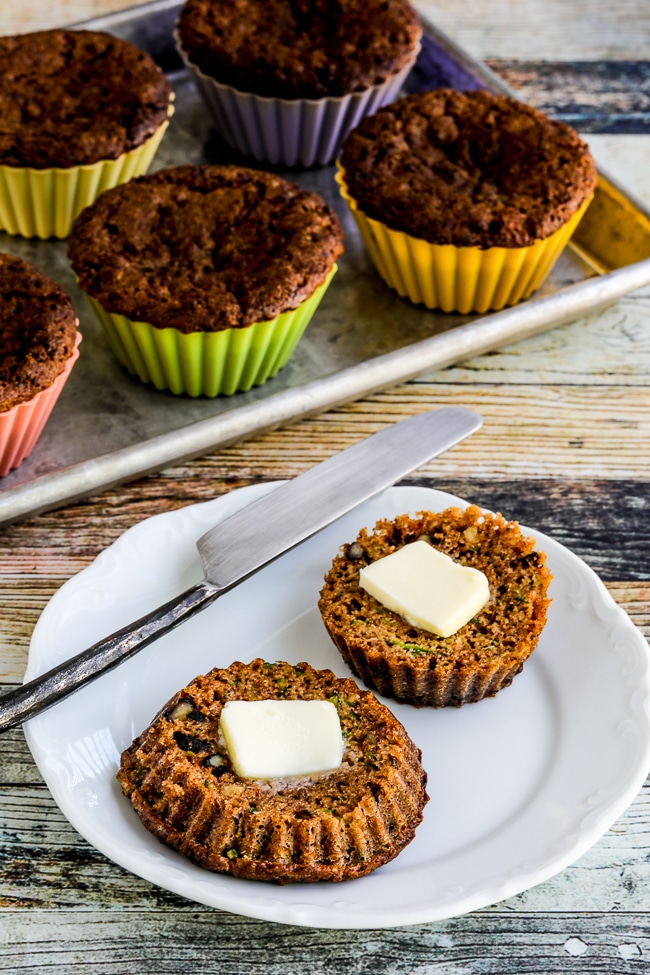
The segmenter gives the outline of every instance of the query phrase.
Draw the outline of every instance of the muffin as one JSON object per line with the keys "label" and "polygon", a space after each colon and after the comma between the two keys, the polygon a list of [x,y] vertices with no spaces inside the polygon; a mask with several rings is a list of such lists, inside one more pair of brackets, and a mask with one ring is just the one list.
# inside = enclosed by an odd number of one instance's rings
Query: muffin
{"label": "muffin", "polygon": [[598,175],[587,147],[571,128],[516,100],[482,91],[439,90],[410,95],[363,120],[343,143],[336,177],[373,261],[384,280],[401,296],[431,308],[466,313],[500,309],[526,298],[539,287],[572,234],[593,196]]}
{"label": "muffin", "polygon": [[268,380],[287,362],[336,270],[335,260],[342,252],[342,231],[333,210],[318,196],[274,175],[241,167],[184,165],[149,174],[106,192],[75,221],[69,244],[69,257],[82,289],[88,295],[120,361],[143,381],[176,393],[212,396],[247,390]]}
{"label": "muffin", "polygon": [[[452,507],[441,512],[420,512],[414,517],[404,515],[377,523],[372,534],[363,529],[354,543],[344,545],[325,578],[318,605],[324,625],[351,670],[360,677],[367,686],[385,696],[420,707],[460,706],[493,695],[511,683],[537,644],[550,602],[546,595],[551,576],[543,553],[535,549],[532,538],[524,537],[516,523],[470,505],[466,510]],[[482,610],[452,635],[445,638],[413,625],[400,615],[386,608],[359,585],[359,569],[421,538],[456,562],[480,571],[487,577],[490,596]]]}
{"label": "muffin", "polygon": [[178,19],[177,36],[178,47],[221,136],[242,153],[276,164],[309,166],[324,165],[334,159],[345,135],[361,118],[396,97],[417,56],[421,31],[417,15],[407,0],[320,0],[314,3],[280,0],[187,0]]}
{"label": "muffin", "polygon": [[[143,733],[123,753],[117,779],[146,828],[160,840],[206,869],[247,879],[281,882],[341,881],[363,876],[392,859],[411,841],[428,798],[420,753],[394,715],[368,691],[360,690],[352,679],[338,679],[330,670],[315,670],[309,664],[268,663],[258,658],[247,665],[239,662],[196,678],[166,704]],[[346,746],[340,767],[329,772],[290,779],[242,779],[234,771],[220,728],[220,716],[227,701],[324,700],[335,704]]]}
{"label": "muffin", "polygon": [[77,347],[81,337],[77,331],[77,318],[70,299],[60,286],[23,260],[8,254],[0,254],[0,477],[19,466],[31,451],[39,437],[78,356]]}
{"label": "muffin", "polygon": [[149,56],[128,42],[105,33],[57,29],[0,37],[0,61],[4,75],[0,87],[0,229],[27,237],[66,237],[76,215],[102,191],[146,171],[164,134],[172,108],[173,91],[165,77]]}

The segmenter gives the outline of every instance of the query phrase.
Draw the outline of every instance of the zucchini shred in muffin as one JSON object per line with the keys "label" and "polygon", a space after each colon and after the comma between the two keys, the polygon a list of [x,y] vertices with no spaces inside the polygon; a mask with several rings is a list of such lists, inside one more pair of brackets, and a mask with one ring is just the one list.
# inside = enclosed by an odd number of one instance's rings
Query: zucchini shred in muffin
{"label": "zucchini shred in muffin", "polygon": [[[551,578],[544,554],[535,549],[534,539],[523,536],[517,524],[472,505],[465,509],[449,508],[441,512],[420,512],[378,522],[371,534],[363,529],[354,543],[344,545],[325,578],[318,606],[326,629],[349,667],[368,687],[385,696],[420,707],[457,706],[491,696],[510,684],[534,649],[545,623],[549,600],[545,594]],[[368,594],[359,586],[359,569],[421,538],[457,562],[481,571],[487,578],[491,597],[482,611],[447,639],[415,626]]]}
{"label": "zucchini shred in muffin", "polygon": [[496,310],[526,298],[541,285],[586,210],[596,188],[597,172],[587,146],[570,127],[513,98],[481,91],[441,89],[406,96],[362,121],[344,140],[336,178],[370,255],[381,276],[399,295],[430,308],[462,312]]}
{"label": "zucchini shred in muffin", "polygon": [[179,50],[221,135],[244,154],[276,164],[309,166],[324,165],[334,159],[345,134],[365,115],[396,97],[415,61],[420,47],[421,29],[416,11],[407,0],[202,0],[187,0],[180,13],[176,33]]}
{"label": "zucchini shred in muffin", "polygon": [[[428,797],[420,753],[392,712],[349,678],[337,678],[330,670],[316,670],[308,664],[269,663],[257,658],[248,664],[238,662],[198,677],[171,699],[123,755],[117,779],[146,828],[158,838],[204,868],[242,878],[278,882],[340,881],[364,876],[395,857],[411,841]],[[280,781],[239,778],[233,770],[219,726],[220,713],[227,701],[328,700],[336,707],[346,745],[341,766],[332,772]]]}
{"label": "zucchini shred in muffin", "polygon": [[76,215],[102,191],[146,171],[160,143],[173,110],[173,91],[165,76],[150,56],[126,40],[99,31],[52,29],[0,38],[0,61],[4,69],[0,93],[0,229],[31,238],[66,237]]}
{"label": "zucchini shred in muffin", "polygon": [[187,164],[158,171],[103,193],[74,223],[68,255],[81,289],[87,294],[119,360],[143,381],[174,393],[213,396],[247,390],[273,376],[287,362],[329,284],[343,249],[341,229],[336,215],[320,196],[270,173],[234,166]]}

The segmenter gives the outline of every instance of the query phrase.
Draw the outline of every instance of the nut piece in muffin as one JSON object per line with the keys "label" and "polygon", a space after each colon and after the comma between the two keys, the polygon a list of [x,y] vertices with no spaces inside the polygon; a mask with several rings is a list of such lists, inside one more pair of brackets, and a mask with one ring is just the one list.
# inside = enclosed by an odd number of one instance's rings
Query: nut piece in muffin
{"label": "nut piece in muffin", "polygon": [[[544,554],[536,549],[534,539],[523,536],[517,524],[472,505],[466,509],[450,508],[438,513],[425,511],[378,522],[371,534],[363,529],[354,543],[344,545],[325,578],[318,605],[326,628],[351,670],[369,687],[383,695],[418,706],[457,706],[493,695],[510,684],[536,646],[545,623],[548,604],[547,590],[551,577]],[[443,637],[416,626],[383,605],[359,585],[359,570],[417,540],[424,540],[459,564],[481,571],[487,578],[490,596],[484,607],[451,636]]]}
{"label": "nut piece in muffin", "polygon": [[61,287],[24,260],[8,254],[0,254],[0,476],[21,463],[31,451],[43,428],[78,355],[77,348],[80,338],[77,317],[70,298]]}
{"label": "nut piece in muffin", "polygon": [[90,298],[120,360],[131,372],[160,389],[210,396],[247,389],[265,381],[286,363],[331,279],[342,250],[342,232],[336,215],[321,197],[275,175],[242,167],[185,165],[155,172],[104,193],[74,223],[68,253],[80,286]]}
{"label": "nut piece in muffin", "polygon": [[[395,857],[412,840],[428,798],[420,753],[393,714],[368,691],[361,690],[351,678],[337,678],[330,670],[316,670],[308,664],[269,663],[257,658],[248,664],[238,662],[198,677],[172,698],[122,756],[118,780],[145,827],[161,840],[204,868],[242,878],[278,882],[342,881],[364,876]],[[334,771],[285,779],[248,779],[236,775],[220,727],[220,715],[226,703],[237,701],[289,701],[293,700],[329,701],[336,707],[345,744],[342,762]]]}
{"label": "nut piece in muffin", "polygon": [[130,43],[102,32],[58,29],[0,37],[0,59],[3,66],[3,80],[0,89],[0,228],[28,237],[66,237],[75,216],[104,189],[146,171],[168,124],[173,96],[172,87],[150,56]]}
{"label": "nut piece in muffin", "polygon": [[338,180],[380,273],[401,296],[447,311],[482,311],[511,304],[532,293],[541,283],[579,221],[594,192],[598,176],[587,146],[571,128],[512,98],[483,91],[462,92],[443,89],[407,96],[364,120],[347,137],[340,153]]}
{"label": "nut piece in muffin", "polygon": [[395,98],[418,55],[421,30],[416,12],[407,0],[297,0],[187,0],[181,11],[176,31],[179,48],[221,135],[242,152],[270,162],[304,166],[323,165],[334,158],[346,133],[366,114]]}

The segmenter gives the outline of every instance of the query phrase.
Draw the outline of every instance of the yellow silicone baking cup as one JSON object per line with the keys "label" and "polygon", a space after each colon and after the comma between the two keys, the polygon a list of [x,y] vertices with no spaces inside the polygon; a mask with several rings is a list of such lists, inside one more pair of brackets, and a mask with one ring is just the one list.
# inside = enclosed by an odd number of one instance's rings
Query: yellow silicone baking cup
{"label": "yellow silicone baking cup", "polygon": [[94,312],[105,331],[114,352],[122,364],[143,382],[176,394],[211,397],[245,391],[270,379],[287,363],[337,269],[335,264],[323,283],[294,310],[282,313],[272,320],[240,328],[231,328],[220,331],[183,333],[174,328],[157,328],[147,323],[132,321],[121,314],[109,313],[95,300],[87,295]]}
{"label": "yellow silicone baking cup", "polygon": [[[67,237],[77,216],[104,191],[145,173],[151,163],[169,124],[167,119],[146,142],[115,159],[104,160],[91,164],[72,167],[39,169],[0,165],[0,230],[28,238],[37,237],[42,239]],[[174,111],[170,105],[169,116]]]}
{"label": "yellow silicone baking cup", "polygon": [[527,247],[498,247],[486,248],[437,245],[392,229],[363,213],[349,193],[343,169],[337,165],[336,179],[375,267],[386,283],[402,297],[431,309],[464,313],[498,310],[527,298],[541,285],[566,245],[591,201],[590,196],[567,222],[550,236]]}

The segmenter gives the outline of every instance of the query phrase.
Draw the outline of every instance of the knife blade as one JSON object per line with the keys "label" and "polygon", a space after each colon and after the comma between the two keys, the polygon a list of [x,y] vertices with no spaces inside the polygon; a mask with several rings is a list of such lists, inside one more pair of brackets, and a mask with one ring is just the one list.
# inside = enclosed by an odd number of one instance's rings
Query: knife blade
{"label": "knife blade", "polygon": [[0,732],[34,716],[128,658],[217,599],[240,582],[371,497],[480,428],[483,419],[473,411],[460,407],[444,407],[405,418],[351,446],[243,507],[207,531],[196,543],[204,571],[204,579],[152,612],[13,691],[0,697]]}

